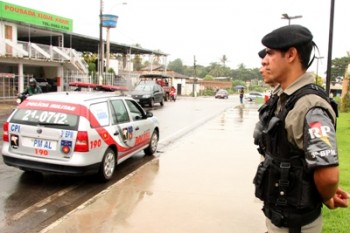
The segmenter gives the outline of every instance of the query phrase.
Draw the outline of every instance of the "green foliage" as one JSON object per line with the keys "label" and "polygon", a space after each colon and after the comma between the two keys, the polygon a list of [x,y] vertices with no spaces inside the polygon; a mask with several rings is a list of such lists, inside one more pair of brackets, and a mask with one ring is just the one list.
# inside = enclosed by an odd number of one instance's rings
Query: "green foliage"
{"label": "green foliage", "polygon": [[323,79],[321,78],[323,77],[321,77],[317,75],[316,74],[315,80],[316,78],[315,82],[316,84],[322,87],[324,83]]}
{"label": "green foliage", "polygon": [[[340,187],[348,192],[350,191],[350,166],[349,168],[350,158],[349,154],[350,148],[349,138],[350,122],[350,113],[340,113],[337,123],[337,139],[339,159],[340,163],[339,167],[340,171]],[[341,233],[345,233],[349,232],[350,226],[349,215],[350,217],[350,208],[340,208],[333,210],[329,210],[325,205],[322,211],[324,216],[323,233],[334,233],[332,232]]]}
{"label": "green foliage", "polygon": [[208,74],[214,77],[229,77],[231,73],[231,70],[229,68],[217,63],[211,63],[209,67],[209,71],[210,70]]}
{"label": "green foliage", "polygon": [[136,71],[139,71],[142,67],[142,57],[138,54],[134,56],[133,62],[133,66]]}
{"label": "green foliage", "polygon": [[97,70],[96,68],[96,64],[94,63],[88,63],[88,74],[91,75],[95,75]]}
{"label": "green foliage", "polygon": [[202,79],[207,80],[213,80],[214,79],[213,76],[212,76],[208,74],[209,75],[207,75]]}
{"label": "green foliage", "polygon": [[168,67],[169,70],[172,70],[178,73],[183,74],[184,72],[184,66],[181,59],[177,59],[171,62],[169,62]]}
{"label": "green foliage", "polygon": [[109,68],[107,71],[108,73],[115,74],[115,72],[113,68]]}
{"label": "green foliage", "polygon": [[345,71],[350,63],[350,57],[348,53],[348,56],[347,56],[340,58],[336,58],[332,60],[331,78],[332,82],[333,81],[338,77],[343,77],[345,72]]}
{"label": "green foliage", "polygon": [[205,88],[205,90],[201,91],[200,91],[199,95],[202,96],[213,96],[215,95],[215,91],[217,91],[212,88]]}
{"label": "green foliage", "polygon": [[345,95],[341,98],[339,99],[341,100],[337,102],[341,104],[340,105],[339,108],[340,112],[350,112],[350,95],[349,90],[346,95]]}
{"label": "green foliage", "polygon": [[224,67],[226,67],[226,63],[228,60],[227,56],[225,55],[223,55],[221,59],[220,60],[220,61]]}
{"label": "green foliage", "polygon": [[[239,80],[244,82],[254,80],[259,83],[258,86],[263,85],[263,84],[258,82],[263,81],[258,67],[252,69],[248,68],[243,64],[239,64],[236,69],[232,69],[226,66],[227,59],[226,55],[223,55],[219,63],[214,62],[207,66],[203,66],[196,63],[196,69],[192,66],[183,65],[182,59],[177,59],[173,61],[169,62],[168,67],[169,69],[182,74],[192,77],[197,76],[195,77],[203,78],[208,74],[214,77],[227,77],[233,80]],[[331,80],[335,80],[336,77],[343,77],[348,64],[350,64],[350,55],[348,52],[348,56],[333,59],[332,61]],[[315,82],[322,85],[323,83],[322,79],[318,76]],[[147,66],[147,60],[144,65]]]}
{"label": "green foliage", "polygon": [[92,53],[88,52],[84,52],[86,53],[83,53],[83,58],[85,62],[89,64],[90,63],[95,63],[97,59],[97,54]]}

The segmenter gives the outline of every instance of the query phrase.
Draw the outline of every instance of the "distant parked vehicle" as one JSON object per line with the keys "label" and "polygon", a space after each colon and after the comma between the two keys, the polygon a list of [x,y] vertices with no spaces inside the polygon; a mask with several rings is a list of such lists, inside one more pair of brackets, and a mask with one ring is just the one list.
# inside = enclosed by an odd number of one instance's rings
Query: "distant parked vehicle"
{"label": "distant parked vehicle", "polygon": [[215,98],[224,99],[228,99],[228,91],[227,91],[223,89],[220,89],[216,92],[215,97]]}
{"label": "distant parked vehicle", "polygon": [[248,93],[244,96],[245,100],[250,101],[254,101],[258,98],[264,99],[264,94],[259,92],[250,92]]}
{"label": "distant parked vehicle", "polygon": [[159,103],[162,107],[164,104],[164,91],[162,87],[153,81],[143,81],[138,84],[134,90],[130,93],[132,98],[138,101],[143,108],[146,105],[150,105],[148,106],[153,107],[155,103]]}

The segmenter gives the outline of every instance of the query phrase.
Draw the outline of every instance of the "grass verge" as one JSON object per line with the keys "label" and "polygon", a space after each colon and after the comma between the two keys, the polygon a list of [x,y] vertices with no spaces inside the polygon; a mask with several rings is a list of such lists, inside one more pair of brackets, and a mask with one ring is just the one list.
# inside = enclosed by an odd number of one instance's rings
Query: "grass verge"
{"label": "grass verge", "polygon": [[[350,134],[350,113],[340,113],[337,124],[337,138],[338,150],[340,165],[340,187],[350,193]],[[349,232],[350,226],[350,208],[341,208],[330,210],[325,205],[322,211],[324,219],[323,229],[322,233],[345,233]]]}

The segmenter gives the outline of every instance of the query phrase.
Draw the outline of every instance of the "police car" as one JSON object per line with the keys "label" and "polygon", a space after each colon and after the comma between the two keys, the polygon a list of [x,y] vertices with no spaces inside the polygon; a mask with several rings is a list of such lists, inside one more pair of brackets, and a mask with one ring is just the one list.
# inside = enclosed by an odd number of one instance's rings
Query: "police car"
{"label": "police car", "polygon": [[152,155],[156,152],[159,139],[159,124],[157,118],[150,112],[144,110],[134,99],[124,96],[117,96],[112,92],[53,92],[31,96],[18,106],[3,125],[3,140],[2,155],[5,164],[27,171],[47,172],[59,174],[76,175],[84,175],[90,173],[97,173],[103,181],[111,180],[117,165],[134,155],[143,151],[147,155]]}

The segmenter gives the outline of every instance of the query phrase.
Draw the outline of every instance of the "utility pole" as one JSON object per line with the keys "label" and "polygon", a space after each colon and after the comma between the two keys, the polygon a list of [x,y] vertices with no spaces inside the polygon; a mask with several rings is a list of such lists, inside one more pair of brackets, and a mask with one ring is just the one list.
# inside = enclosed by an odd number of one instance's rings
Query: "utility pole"
{"label": "utility pole", "polygon": [[329,34],[328,53],[327,62],[327,66],[326,85],[326,92],[329,96],[330,94],[330,88],[331,70],[332,52],[333,36],[333,32],[334,14],[334,0],[331,0],[330,19]]}
{"label": "utility pole", "polygon": [[195,88],[196,74],[196,59],[194,54],[194,72],[193,87],[193,97],[195,97]]}
{"label": "utility pole", "polygon": [[103,0],[100,0],[100,12],[99,19],[100,17],[99,32],[99,54],[98,71],[98,83],[101,84],[102,84],[102,80],[104,65],[104,50],[103,33],[102,21],[103,9]]}

